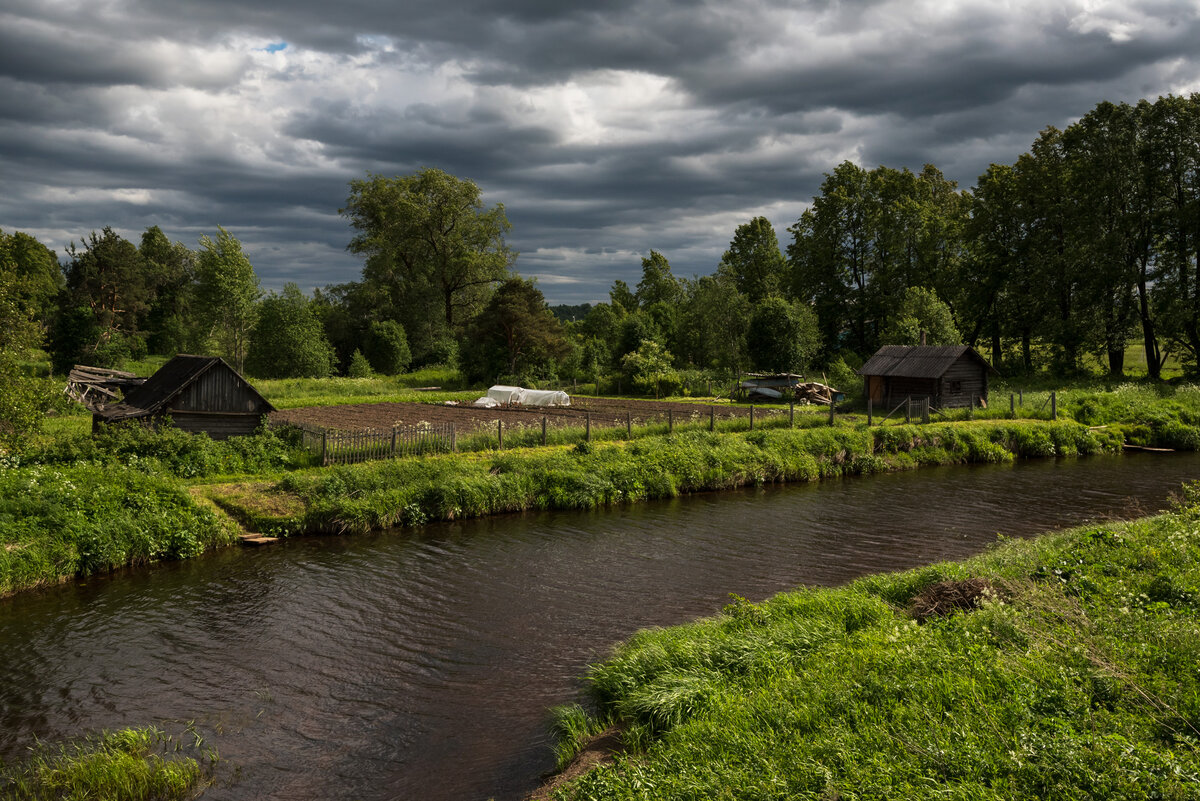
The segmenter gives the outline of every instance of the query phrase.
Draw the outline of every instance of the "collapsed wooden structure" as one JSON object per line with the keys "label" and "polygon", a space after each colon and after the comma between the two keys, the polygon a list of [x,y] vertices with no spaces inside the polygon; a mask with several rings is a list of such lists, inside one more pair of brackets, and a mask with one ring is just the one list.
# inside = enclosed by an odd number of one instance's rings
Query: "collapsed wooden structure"
{"label": "collapsed wooden structure", "polygon": [[104,404],[118,402],[124,394],[145,382],[146,378],[128,372],[77,364],[69,373],[65,394],[92,411]]}
{"label": "collapsed wooden structure", "polygon": [[739,379],[738,388],[740,397],[747,400],[791,400],[802,403],[830,404],[844,399],[844,394],[830,386],[816,381],[807,381],[803,375],[787,373],[750,373]]}
{"label": "collapsed wooden structure", "polygon": [[219,357],[177,355],[142,383],[129,389],[121,402],[101,405],[93,409],[93,430],[100,425],[135,420],[148,425],[158,425],[168,416],[177,428],[194,433],[205,432],[215,439],[225,439],[231,436],[252,434],[262,424],[264,416],[275,408],[235,370]]}
{"label": "collapsed wooden structure", "polygon": [[967,345],[931,346],[910,346],[888,345],[880,348],[857,372],[864,378],[864,396],[876,404],[892,405],[908,398],[915,400],[928,398],[931,406],[937,408],[956,408],[986,405],[989,376],[998,372],[976,351]]}

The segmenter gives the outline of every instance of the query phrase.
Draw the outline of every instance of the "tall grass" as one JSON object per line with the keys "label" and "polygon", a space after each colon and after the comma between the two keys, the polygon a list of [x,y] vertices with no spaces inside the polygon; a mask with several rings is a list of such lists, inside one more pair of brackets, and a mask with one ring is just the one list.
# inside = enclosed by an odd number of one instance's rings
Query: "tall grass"
{"label": "tall grass", "polygon": [[28,759],[18,765],[0,765],[0,799],[46,801],[173,801],[194,798],[208,783],[215,754],[205,754],[203,765],[194,758],[170,755],[170,748],[178,745],[162,732],[153,728],[132,728],[99,734],[68,745],[36,747]]}
{"label": "tall grass", "polygon": [[[1167,515],[1130,522],[1082,528],[1029,541],[1011,541],[975,559],[862,579],[840,589],[803,588],[756,604],[736,597],[719,616],[685,626],[642,631],[587,674],[597,718],[572,721],[571,731],[586,731],[621,722],[630,754],[556,792],[558,799],[742,798],[1193,799],[1200,797],[1200,498],[1200,489],[1192,487],[1188,502]],[[908,611],[915,598],[938,582],[984,578],[990,586],[979,608],[917,622]]]}
{"label": "tall grass", "polygon": [[132,468],[94,465],[14,467],[0,466],[0,596],[25,588],[148,562],[187,558],[234,539],[234,533],[222,527],[214,513],[196,502],[178,482],[167,477],[149,475]]}
{"label": "tall grass", "polygon": [[[228,504],[229,511],[260,529],[282,534],[318,531],[359,531],[529,509],[591,509],[611,504],[766,483],[804,481],[937,464],[1007,461],[1017,456],[1075,455],[1119,450],[1120,437],[1108,431],[1095,432],[1070,421],[1054,423],[981,421],[971,424],[861,428],[762,429],[744,433],[691,431],[624,442],[581,442],[577,446],[458,455],[358,464],[290,474],[253,496]],[[273,514],[272,508],[302,509],[285,515]],[[284,496],[296,503],[277,503]]]}

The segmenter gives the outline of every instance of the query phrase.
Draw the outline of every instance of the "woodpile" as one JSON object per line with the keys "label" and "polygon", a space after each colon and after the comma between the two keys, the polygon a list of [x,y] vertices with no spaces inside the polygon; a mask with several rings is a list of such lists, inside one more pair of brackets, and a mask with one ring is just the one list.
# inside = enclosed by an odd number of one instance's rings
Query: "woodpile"
{"label": "woodpile", "polygon": [[812,381],[797,384],[794,389],[794,397],[797,402],[802,402],[827,405],[831,404],[839,393],[836,389],[819,382]]}

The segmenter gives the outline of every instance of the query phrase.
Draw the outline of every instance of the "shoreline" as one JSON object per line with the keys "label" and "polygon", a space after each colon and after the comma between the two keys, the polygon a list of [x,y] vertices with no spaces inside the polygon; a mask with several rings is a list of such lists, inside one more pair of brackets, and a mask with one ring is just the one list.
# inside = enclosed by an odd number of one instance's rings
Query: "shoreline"
{"label": "shoreline", "polygon": [[[196,481],[97,466],[20,468],[9,472],[10,492],[20,493],[28,511],[27,540],[6,544],[0,555],[0,597],[128,566],[190,558],[237,542],[242,535],[286,536],[357,533],[502,513],[544,509],[595,509],[625,503],[772,483],[795,483],[943,465],[1122,452],[1123,438],[1118,428],[1094,429],[1072,421],[984,420],[882,427],[845,426],[710,433],[693,431],[621,441],[444,455],[335,466],[221,482]],[[47,514],[42,507],[57,504],[76,508],[74,515]]]}
{"label": "shoreline", "polygon": [[526,798],[718,797],[731,786],[756,797],[822,798],[1047,797],[1193,798],[1200,771],[1200,677],[1193,668],[1200,651],[1200,482],[1183,488],[1184,502],[1166,513],[1008,540],[973,558],[864,577],[837,588],[800,587],[756,603],[734,597],[721,613],[678,626],[638,631],[585,673],[591,715],[576,705],[555,709],[560,771]]}

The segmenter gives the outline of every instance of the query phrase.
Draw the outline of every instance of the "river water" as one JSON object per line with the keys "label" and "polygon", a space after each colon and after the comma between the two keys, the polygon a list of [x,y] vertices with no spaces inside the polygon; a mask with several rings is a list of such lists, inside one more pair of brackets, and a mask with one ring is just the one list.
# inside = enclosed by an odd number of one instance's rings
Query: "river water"
{"label": "river water", "polygon": [[756,600],[800,584],[835,585],[865,574],[976,554],[1002,533],[1016,537],[1091,520],[1156,511],[1183,481],[1200,478],[1200,455],[1163,454],[936,469],[823,483],[710,494],[589,513],[555,512],[504,516],[364,537],[300,539],[261,549],[236,549],[187,563],[121,573],[0,601],[0,759],[18,758],[35,737],[51,741],[99,728],[154,724],[177,733],[191,720],[221,756],[219,779],[208,799],[520,799],[551,766],[546,708],[578,699],[584,667],[641,627],[673,624],[717,612],[732,592]]}

